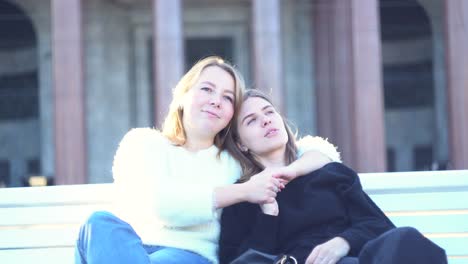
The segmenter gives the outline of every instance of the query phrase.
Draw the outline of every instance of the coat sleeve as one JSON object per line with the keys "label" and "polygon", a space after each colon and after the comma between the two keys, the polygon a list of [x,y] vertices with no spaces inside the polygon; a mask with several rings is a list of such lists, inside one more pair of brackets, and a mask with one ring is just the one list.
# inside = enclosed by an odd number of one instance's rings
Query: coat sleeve
{"label": "coat sleeve", "polygon": [[243,203],[224,208],[221,219],[221,229],[219,245],[219,259],[221,264],[229,263],[248,249],[254,249],[266,253],[274,254],[276,246],[277,234],[279,220],[277,216],[263,214],[257,204]]}
{"label": "coat sleeve", "polygon": [[324,167],[326,172],[337,178],[337,183],[336,188],[344,203],[347,210],[348,218],[350,222],[350,227],[338,235],[346,240],[350,245],[350,255],[357,256],[364,244],[371,240],[376,238],[383,233],[395,227],[393,223],[388,218],[363,190],[357,173],[344,165],[339,163],[332,163]]}

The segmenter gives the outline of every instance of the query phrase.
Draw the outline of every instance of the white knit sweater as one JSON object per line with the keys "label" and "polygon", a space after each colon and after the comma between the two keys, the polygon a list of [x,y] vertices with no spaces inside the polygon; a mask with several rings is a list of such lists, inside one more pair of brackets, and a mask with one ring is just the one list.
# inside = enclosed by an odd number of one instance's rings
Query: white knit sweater
{"label": "white knit sweater", "polygon": [[[219,222],[219,216],[220,210],[213,210],[213,191],[215,187],[234,183],[240,176],[241,172],[239,164],[226,152],[221,152],[221,158],[217,158],[218,149],[214,146],[194,153],[172,144],[156,130],[148,128],[137,128],[127,133],[121,142],[114,158],[113,171],[114,183],[117,189],[116,206],[114,213],[132,226],[145,244],[175,247],[195,252],[205,257],[214,263],[218,263],[217,258],[217,247],[220,229]],[[299,143],[301,149],[300,153],[310,150],[316,150],[320,151],[335,161],[339,161],[339,155],[334,146],[323,139],[311,137]]]}

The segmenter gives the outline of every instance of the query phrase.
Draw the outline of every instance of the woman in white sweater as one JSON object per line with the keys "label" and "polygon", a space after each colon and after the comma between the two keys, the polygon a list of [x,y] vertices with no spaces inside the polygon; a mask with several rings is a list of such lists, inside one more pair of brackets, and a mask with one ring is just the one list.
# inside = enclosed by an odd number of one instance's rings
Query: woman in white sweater
{"label": "woman in white sweater", "polygon": [[161,131],[149,128],[133,129],[124,136],[114,158],[113,173],[116,190],[116,206],[113,212],[95,212],[81,228],[76,248],[76,263],[217,263],[217,248],[220,229],[219,224],[220,209],[233,204],[245,201],[262,204],[273,201],[277,193],[287,181],[318,168],[331,161],[340,160],[335,147],[324,140],[317,140],[303,146],[300,159],[288,166],[262,172],[253,180],[240,184],[234,184],[241,175],[241,167],[224,149],[227,144],[232,144],[226,136],[230,131],[232,117],[236,114],[241,102],[244,85],[242,78],[235,68],[218,57],[208,57],[194,65],[182,78],[175,88],[168,115]]}

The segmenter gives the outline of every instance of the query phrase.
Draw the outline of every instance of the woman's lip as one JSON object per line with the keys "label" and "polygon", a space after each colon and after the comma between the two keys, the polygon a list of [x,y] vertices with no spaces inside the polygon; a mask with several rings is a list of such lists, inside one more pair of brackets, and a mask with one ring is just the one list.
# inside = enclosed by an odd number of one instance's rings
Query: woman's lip
{"label": "woman's lip", "polygon": [[278,129],[269,129],[265,135],[264,136],[264,137],[268,137],[276,135],[278,131]]}
{"label": "woman's lip", "polygon": [[206,110],[202,111],[210,115],[211,116],[218,118],[219,118],[221,117],[217,114],[213,112]]}

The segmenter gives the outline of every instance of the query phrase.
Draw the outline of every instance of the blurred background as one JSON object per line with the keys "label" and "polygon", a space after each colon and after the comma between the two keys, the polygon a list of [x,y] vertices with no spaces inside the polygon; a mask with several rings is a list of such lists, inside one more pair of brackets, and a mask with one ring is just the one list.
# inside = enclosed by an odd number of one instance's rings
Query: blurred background
{"label": "blurred background", "polygon": [[269,91],[301,135],[311,134],[325,137],[338,146],[344,161],[359,172],[459,169],[468,169],[468,77],[468,1],[462,0],[39,0],[0,0],[0,186],[7,187],[54,184],[103,183],[112,181],[111,167],[114,153],[123,135],[132,127],[152,126],[159,127],[171,98],[171,90],[177,81],[194,62],[208,55],[218,55],[235,64],[243,74],[249,87]]}

